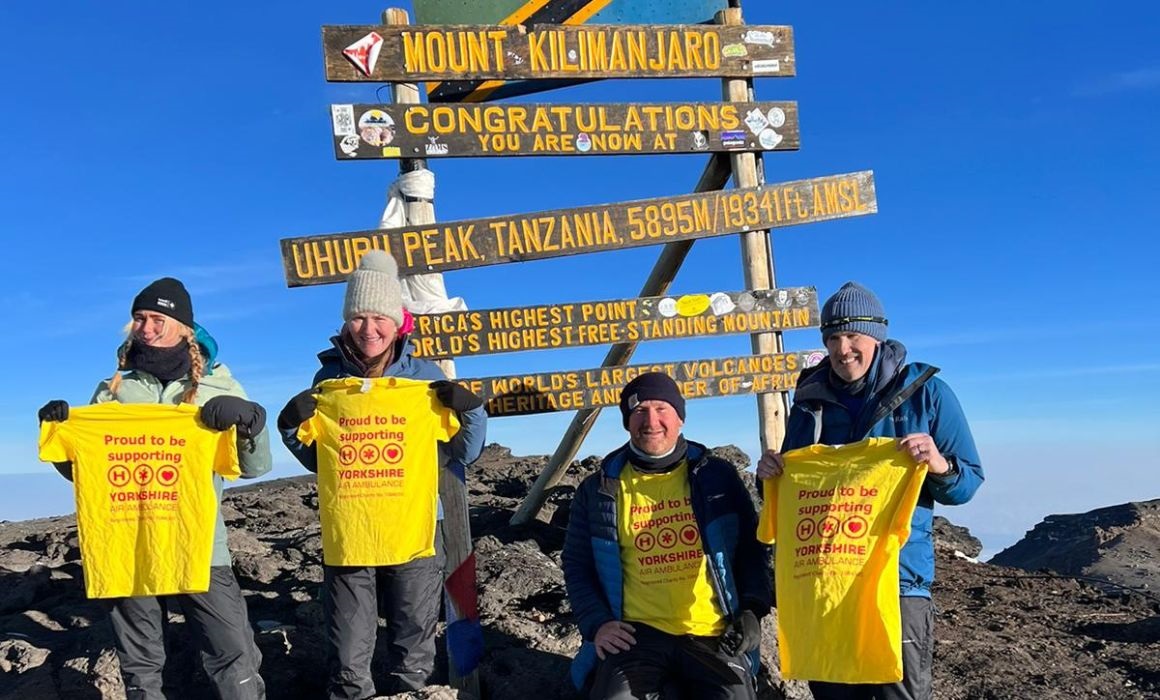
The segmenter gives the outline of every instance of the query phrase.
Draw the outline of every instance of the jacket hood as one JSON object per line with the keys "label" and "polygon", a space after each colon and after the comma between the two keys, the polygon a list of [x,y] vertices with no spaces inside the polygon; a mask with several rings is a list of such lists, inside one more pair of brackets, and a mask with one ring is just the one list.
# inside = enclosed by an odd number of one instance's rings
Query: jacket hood
{"label": "jacket hood", "polygon": [[217,341],[202,327],[195,322],[193,326],[195,340],[206,360],[206,375],[212,374],[213,370],[219,350]]}

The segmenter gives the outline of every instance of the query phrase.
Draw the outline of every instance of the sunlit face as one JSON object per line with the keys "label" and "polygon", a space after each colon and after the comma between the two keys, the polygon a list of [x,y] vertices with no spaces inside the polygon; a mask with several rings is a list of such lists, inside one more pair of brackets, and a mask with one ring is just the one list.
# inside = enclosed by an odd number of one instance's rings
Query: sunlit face
{"label": "sunlit face", "polygon": [[864,334],[852,332],[840,332],[830,335],[826,342],[830,363],[835,373],[845,382],[852,382],[862,379],[868,372],[871,366],[878,342],[872,337]]}
{"label": "sunlit face", "polygon": [[163,348],[176,346],[181,340],[182,324],[173,318],[157,312],[145,310],[138,310],[133,313],[131,328],[131,334],[135,340],[149,346]]}
{"label": "sunlit face", "polygon": [[347,323],[349,333],[358,349],[365,357],[370,358],[378,357],[388,350],[395,341],[398,334],[398,328],[396,323],[392,318],[376,314],[363,313],[353,316]]}
{"label": "sunlit face", "polygon": [[664,401],[651,399],[640,402],[629,415],[628,428],[632,445],[645,454],[655,456],[665,455],[673,449],[680,435],[683,422],[672,405]]}

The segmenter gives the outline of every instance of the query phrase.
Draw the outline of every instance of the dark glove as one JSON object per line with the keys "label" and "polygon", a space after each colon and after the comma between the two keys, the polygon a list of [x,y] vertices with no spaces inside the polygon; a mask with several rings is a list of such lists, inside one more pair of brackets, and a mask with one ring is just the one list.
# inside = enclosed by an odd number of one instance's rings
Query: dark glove
{"label": "dark glove", "polygon": [[62,422],[68,419],[69,415],[69,406],[67,402],[63,400],[51,400],[38,410],[38,421],[43,422],[47,421],[54,422]]}
{"label": "dark glove", "polygon": [[720,639],[719,650],[726,655],[734,656],[751,651],[759,647],[761,640],[761,629],[759,621],[752,611],[744,610],[730,624]]}
{"label": "dark glove", "polygon": [[317,399],[314,393],[314,389],[307,389],[292,397],[287,403],[278,416],[277,423],[279,430],[284,431],[297,428],[313,416],[317,407]]}
{"label": "dark glove", "polygon": [[200,419],[205,426],[214,430],[224,430],[237,425],[239,435],[245,438],[254,438],[265,428],[266,414],[265,409],[259,404],[234,396],[217,396],[208,400],[200,409]]}
{"label": "dark glove", "polygon": [[477,408],[483,405],[483,400],[473,393],[454,382],[446,380],[431,382],[430,387],[434,390],[437,398],[443,405],[459,413]]}

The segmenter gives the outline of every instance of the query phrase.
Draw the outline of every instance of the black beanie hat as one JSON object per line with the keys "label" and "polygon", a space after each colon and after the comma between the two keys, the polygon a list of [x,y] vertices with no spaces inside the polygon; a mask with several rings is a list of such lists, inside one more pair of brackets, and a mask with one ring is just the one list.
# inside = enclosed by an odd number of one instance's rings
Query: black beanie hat
{"label": "black beanie hat", "polygon": [[685,402],[674,380],[666,374],[659,372],[649,372],[637,376],[625,386],[621,393],[619,402],[624,428],[628,428],[629,416],[639,403],[648,400],[659,400],[669,403],[676,411],[680,419],[684,422],[685,416]]}
{"label": "black beanie hat", "polygon": [[135,298],[132,305],[131,314],[141,310],[153,311],[170,317],[191,328],[194,324],[193,310],[190,297],[182,282],[174,278],[166,277],[152,282],[141,291]]}

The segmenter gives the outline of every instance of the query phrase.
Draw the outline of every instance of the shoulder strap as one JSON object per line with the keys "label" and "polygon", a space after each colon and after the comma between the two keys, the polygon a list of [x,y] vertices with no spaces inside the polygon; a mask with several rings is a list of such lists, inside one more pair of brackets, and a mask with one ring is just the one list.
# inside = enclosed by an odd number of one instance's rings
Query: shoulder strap
{"label": "shoulder strap", "polygon": [[939,371],[938,367],[928,366],[926,370],[913,382],[904,388],[887,402],[879,406],[867,425],[871,427],[890,414],[907,400]]}

